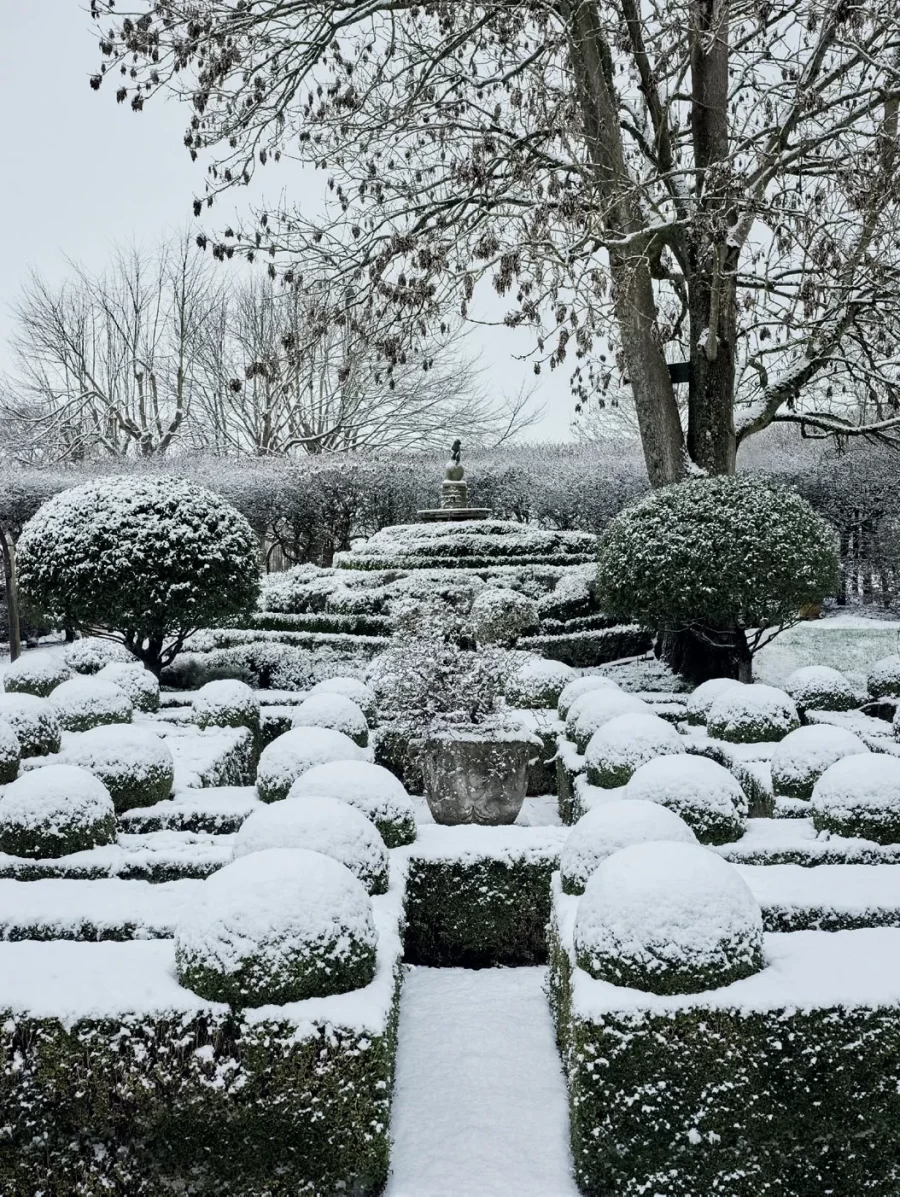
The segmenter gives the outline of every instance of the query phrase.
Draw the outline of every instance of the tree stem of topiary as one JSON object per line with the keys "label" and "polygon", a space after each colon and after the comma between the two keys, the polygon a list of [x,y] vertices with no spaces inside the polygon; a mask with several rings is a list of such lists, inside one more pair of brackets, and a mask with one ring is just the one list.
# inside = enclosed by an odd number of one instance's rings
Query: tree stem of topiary
{"label": "tree stem of topiary", "polygon": [[752,656],[744,630],[738,627],[706,634],[690,627],[660,632],[655,647],[655,653],[674,671],[696,685],[713,678],[724,677],[747,683],[752,682]]}

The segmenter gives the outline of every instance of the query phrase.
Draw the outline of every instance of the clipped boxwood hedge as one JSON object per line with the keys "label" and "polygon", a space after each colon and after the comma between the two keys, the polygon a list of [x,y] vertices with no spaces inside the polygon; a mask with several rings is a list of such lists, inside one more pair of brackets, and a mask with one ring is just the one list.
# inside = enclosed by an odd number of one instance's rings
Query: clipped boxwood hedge
{"label": "clipped boxwood hedge", "polygon": [[619,659],[641,655],[652,647],[652,635],[636,625],[629,624],[615,626],[593,631],[583,631],[523,637],[517,643],[518,648],[544,656],[576,668],[585,668],[597,666]]}

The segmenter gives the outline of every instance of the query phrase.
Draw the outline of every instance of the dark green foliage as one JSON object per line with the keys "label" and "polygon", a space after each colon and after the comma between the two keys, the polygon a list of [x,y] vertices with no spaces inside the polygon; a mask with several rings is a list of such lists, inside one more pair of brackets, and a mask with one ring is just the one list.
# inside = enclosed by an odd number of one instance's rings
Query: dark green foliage
{"label": "dark green foliage", "polygon": [[4,822],[2,818],[2,806],[0,806],[0,851],[13,857],[42,859],[52,859],[116,842],[116,821],[113,813],[90,820],[82,816],[66,824],[57,818],[52,828],[30,827]]}
{"label": "dark green foliage", "polygon": [[246,620],[246,626],[257,630],[293,633],[342,634],[383,637],[390,635],[393,627],[393,619],[383,615],[331,613],[283,613],[264,611],[254,613]]}
{"label": "dark green foliage", "polygon": [[732,937],[731,942],[723,946],[723,955],[728,958],[728,968],[721,965],[704,967],[686,957],[680,965],[667,964],[664,968],[658,959],[648,952],[639,960],[636,955],[623,956],[618,953],[604,953],[595,948],[578,956],[578,966],[592,976],[610,983],[656,994],[694,994],[722,987],[755,974],[764,966],[760,944],[751,945],[743,932]]}
{"label": "dark green foliage", "polygon": [[900,845],[900,807],[873,806],[867,810],[862,803],[857,806],[855,814],[843,813],[834,813],[821,806],[813,804],[811,814],[816,831],[829,833],[834,836],[853,839],[857,838],[870,841],[883,846]]}
{"label": "dark green foliage", "polygon": [[618,625],[598,630],[524,637],[518,641],[517,647],[525,651],[533,652],[576,668],[589,668],[627,657],[636,656],[648,651],[652,644],[651,636],[642,628],[632,625]]}

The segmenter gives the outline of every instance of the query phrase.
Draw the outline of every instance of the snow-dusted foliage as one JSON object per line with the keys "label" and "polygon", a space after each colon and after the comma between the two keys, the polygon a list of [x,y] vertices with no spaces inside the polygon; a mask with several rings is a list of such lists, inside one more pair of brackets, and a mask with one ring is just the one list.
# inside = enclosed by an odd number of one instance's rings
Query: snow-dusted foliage
{"label": "snow-dusted foliage", "polygon": [[612,788],[625,785],[640,766],[657,757],[684,753],[685,749],[681,739],[674,727],[653,713],[633,712],[619,715],[603,724],[592,736],[585,750],[586,776],[590,784],[606,788]]}
{"label": "snow-dusted foliage", "polygon": [[386,846],[376,827],[357,809],[338,798],[305,796],[302,800],[278,802],[253,812],[242,825],[235,838],[234,858],[273,848],[301,848],[322,853],[344,864],[363,884],[369,894],[385,893],[388,887],[389,859]]}
{"label": "snow-dusted foliage", "polygon": [[830,766],[818,779],[812,791],[812,813],[814,826],[820,831],[848,837],[858,837],[882,844],[900,844],[900,759],[888,754],[870,753],[866,755],[845,756]]}
{"label": "snow-dusted foliage", "polygon": [[662,841],[696,843],[696,837],[686,822],[672,810],[653,802],[637,800],[597,804],[579,819],[568,835],[560,856],[561,881],[564,892],[581,895],[589,878],[603,861],[621,849],[639,843]]}
{"label": "snow-dusted foliage", "polygon": [[617,688],[590,689],[574,701],[569,708],[565,726],[567,738],[574,742],[578,751],[583,754],[591,738],[604,724],[617,717],[628,714],[651,714],[651,706],[635,695],[629,694]]}
{"label": "snow-dusted foliage", "polygon": [[235,679],[223,679],[209,682],[202,686],[193,699],[192,705],[196,722],[201,727],[215,726],[226,727],[246,727],[257,736],[260,732],[260,702],[257,694],[245,683]]}
{"label": "snow-dusted foliage", "polygon": [[297,848],[275,848],[244,855],[208,878],[175,930],[175,959],[179,982],[208,1000],[228,1002],[237,1007],[279,1004],[344,992],[369,984],[374,975],[377,940],[370,899],[363,885],[342,863],[321,853]]}
{"label": "snow-dusted foliage", "polygon": [[10,723],[0,717],[0,785],[4,785],[14,780],[17,776],[21,757],[21,751],[18,738]]}
{"label": "snow-dusted foliage", "polygon": [[760,908],[750,889],[734,867],[706,848],[685,843],[655,842],[629,846],[607,858],[591,876],[578,903],[574,932],[577,964],[599,980],[661,994],[696,993],[723,986],[759,971],[763,964],[762,953],[763,926]]}
{"label": "snow-dusted foliage", "polygon": [[847,678],[839,671],[830,667],[812,665],[799,668],[790,674],[784,684],[784,688],[794,701],[801,713],[807,710],[850,710],[859,706],[860,698]]}
{"label": "snow-dusted foliage", "polygon": [[389,849],[413,842],[416,838],[415,807],[402,782],[385,767],[361,760],[342,760],[317,765],[305,772],[292,785],[288,796],[290,800],[304,801],[309,797],[330,797],[341,800],[355,807],[375,825]]}
{"label": "snow-dusted foliage", "polygon": [[689,723],[705,725],[711,707],[716,700],[730,688],[742,685],[738,681],[728,678],[712,678],[702,683],[694,689],[687,700],[686,709],[686,718]]}
{"label": "snow-dusted foliage", "polygon": [[78,676],[56,687],[50,696],[49,701],[63,730],[72,732],[85,731],[101,725],[131,723],[134,705],[124,690],[112,682],[100,680],[98,676],[82,677]]}
{"label": "snow-dusted foliage", "polygon": [[128,724],[98,726],[68,740],[65,750],[65,760],[88,770],[102,781],[109,792],[117,812],[153,805],[169,797],[174,781],[174,758],[168,746],[150,727],[138,727]]}
{"label": "snow-dusted foliage", "polygon": [[762,684],[751,684],[725,689],[711,704],[707,717],[707,729],[710,737],[735,743],[752,743],[778,741],[801,725],[794,700],[782,690]]}
{"label": "snow-dusted foliage", "polygon": [[66,663],[74,672],[93,675],[110,663],[126,664],[134,664],[135,659],[132,653],[121,643],[115,640],[97,636],[86,636],[76,640],[66,648],[63,655]]}
{"label": "snow-dusted foliage", "polygon": [[310,696],[297,706],[293,714],[292,723],[293,728],[310,727],[328,728],[341,732],[361,747],[368,746],[368,723],[360,707],[351,699],[339,693],[320,692]]}
{"label": "snow-dusted foliage", "polygon": [[51,754],[59,751],[61,736],[60,725],[53,707],[48,700],[25,694],[0,694],[0,719],[9,724],[18,738],[22,758]]}
{"label": "snow-dusted foliage", "polygon": [[592,565],[571,567],[558,579],[551,593],[542,597],[539,604],[541,618],[566,620],[591,613],[595,608],[594,590],[596,583],[596,570]]}
{"label": "snow-dusted foliage", "polygon": [[513,644],[521,635],[537,631],[539,627],[539,617],[537,604],[526,596],[509,588],[491,587],[483,590],[474,598],[469,617],[472,633],[478,644]]}
{"label": "snow-dusted foliage", "polygon": [[870,669],[867,680],[868,694],[874,699],[885,697],[900,697],[900,655],[891,655],[876,662]]}
{"label": "snow-dusted foliage", "polygon": [[135,710],[143,712],[156,712],[159,707],[160,685],[155,675],[138,662],[132,661],[131,663],[111,662],[98,671],[97,678],[111,683],[119,687],[130,699]]}
{"label": "snow-dusted foliage", "polygon": [[0,686],[6,693],[24,693],[46,698],[55,687],[71,678],[72,672],[64,662],[49,653],[30,652],[9,665],[0,679]]}
{"label": "snow-dusted foliage", "polygon": [[775,794],[800,799],[810,799],[817,781],[834,763],[845,757],[869,752],[868,748],[859,737],[845,729],[825,724],[815,724],[801,727],[791,732],[776,745],[771,760],[772,783]]}
{"label": "snow-dusted foliage", "polygon": [[368,761],[368,753],[340,731],[317,727],[302,727],[283,733],[263,749],[258,766],[256,783],[259,796],[264,802],[273,802],[286,798],[294,782],[308,770],[318,765],[334,761]]}
{"label": "snow-dusted foliage", "polygon": [[349,676],[343,677],[339,676],[322,680],[312,687],[310,694],[329,693],[339,694],[353,701],[362,711],[367,721],[371,725],[377,716],[377,699],[373,690],[358,678]]}
{"label": "snow-dusted foliage", "polygon": [[50,765],[25,773],[0,791],[0,850],[13,856],[52,858],[114,842],[116,837],[116,822],[113,802],[103,782],[86,770],[70,764]]}
{"label": "snow-dusted foliage", "polygon": [[735,777],[723,766],[705,757],[686,755],[659,757],[639,766],[626,785],[625,798],[657,803],[678,814],[692,829],[700,843],[720,844],[738,839],[743,833],[748,810],[747,798]]}
{"label": "snow-dusted foliage", "polygon": [[486,519],[470,521],[457,525],[445,523],[394,525],[383,528],[351,552],[336,555],[336,564],[351,569],[396,569],[437,566],[444,562],[451,566],[476,566],[502,560],[579,562],[591,558],[595,552],[596,539],[588,533],[547,529],[512,521]]}
{"label": "snow-dusted foliage", "polygon": [[574,702],[586,694],[596,690],[616,690],[621,688],[613,679],[599,674],[592,674],[574,678],[561,691],[557,704],[557,712],[560,719],[565,721]]}
{"label": "snow-dusted foliage", "polygon": [[517,665],[506,683],[505,696],[507,702],[511,707],[543,709],[556,707],[563,690],[577,678],[573,669],[563,663],[536,656],[530,656]]}

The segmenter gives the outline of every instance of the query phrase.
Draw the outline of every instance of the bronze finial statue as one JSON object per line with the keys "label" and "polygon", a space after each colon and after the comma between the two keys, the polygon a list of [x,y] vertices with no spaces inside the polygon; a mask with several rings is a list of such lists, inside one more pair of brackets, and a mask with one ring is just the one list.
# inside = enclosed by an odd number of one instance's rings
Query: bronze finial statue
{"label": "bronze finial statue", "polygon": [[461,449],[461,440],[457,438],[454,441],[451,448],[451,461],[457,465],[460,465]]}

